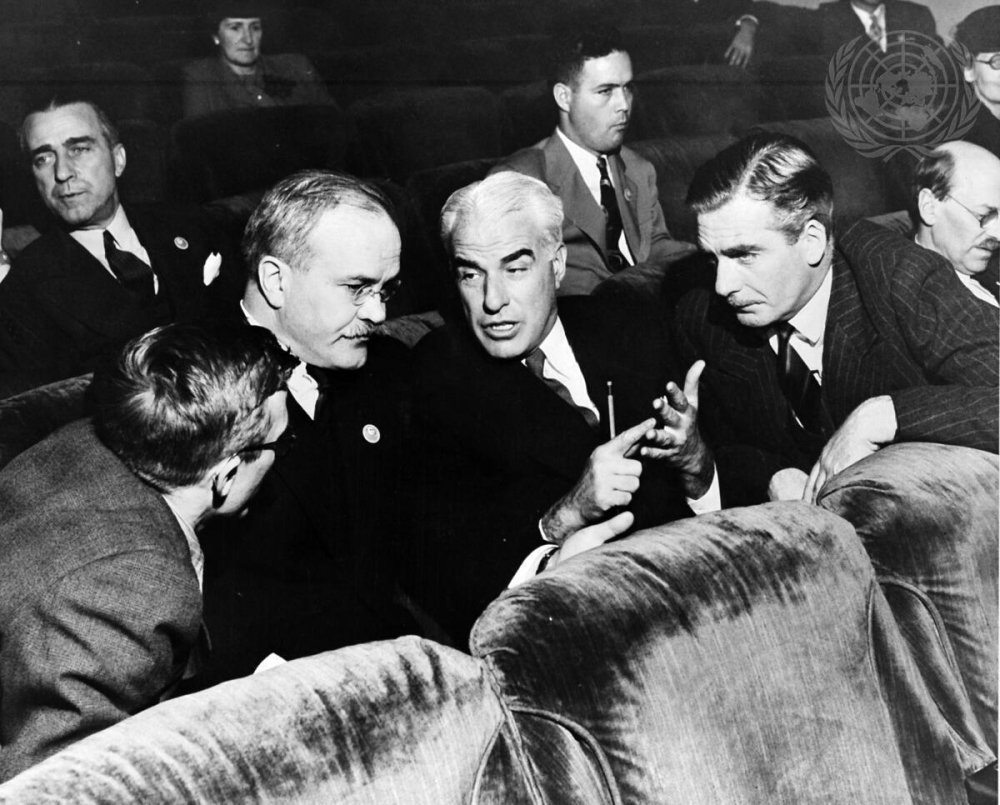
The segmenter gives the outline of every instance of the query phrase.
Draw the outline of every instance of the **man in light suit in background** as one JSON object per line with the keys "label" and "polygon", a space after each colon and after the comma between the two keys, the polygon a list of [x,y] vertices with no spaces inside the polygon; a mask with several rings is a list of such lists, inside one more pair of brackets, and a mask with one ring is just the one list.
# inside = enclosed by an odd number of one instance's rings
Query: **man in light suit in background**
{"label": "man in light suit in background", "polygon": [[151,331],[129,344],[113,369],[94,380],[95,417],[74,422],[19,455],[0,474],[0,673],[0,780],[5,780],[64,747],[159,702],[200,668],[208,644],[202,630],[202,552],[198,533],[209,518],[242,513],[281,450],[288,420],[284,387],[289,360],[266,330],[244,326],[175,324]]}
{"label": "man in light suit in background", "polygon": [[508,157],[490,172],[513,170],[541,180],[562,200],[564,212],[563,237],[567,251],[565,276],[559,290],[560,295],[589,294],[603,281],[622,271],[664,274],[672,262],[694,251],[691,245],[671,239],[657,195],[656,173],[653,165],[623,144],[633,107],[632,63],[617,31],[612,30],[575,32],[559,37],[553,45],[552,93],[560,114],[556,131],[549,137]]}

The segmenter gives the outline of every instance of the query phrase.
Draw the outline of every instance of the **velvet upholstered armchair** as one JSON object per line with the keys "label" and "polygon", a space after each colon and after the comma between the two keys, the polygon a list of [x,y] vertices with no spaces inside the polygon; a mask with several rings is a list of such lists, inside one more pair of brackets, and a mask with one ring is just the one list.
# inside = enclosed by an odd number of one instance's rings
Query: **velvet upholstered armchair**
{"label": "velvet upholstered armchair", "polygon": [[413,637],[351,647],[307,658],[160,705],[77,743],[0,787],[0,802],[156,803],[213,802],[472,803],[964,803],[965,748],[933,700],[854,527],[838,515],[799,502],[729,510],[652,529],[592,551],[501,595],[482,615],[472,633],[470,655]]}

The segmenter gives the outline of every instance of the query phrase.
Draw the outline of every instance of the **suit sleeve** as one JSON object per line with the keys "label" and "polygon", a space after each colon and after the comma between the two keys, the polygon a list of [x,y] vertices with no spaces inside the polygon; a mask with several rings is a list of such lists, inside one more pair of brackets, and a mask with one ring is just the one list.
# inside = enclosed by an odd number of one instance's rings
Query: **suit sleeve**
{"label": "suit sleeve", "polygon": [[175,557],[148,551],[100,558],[61,579],[52,589],[26,603],[6,634],[0,661],[0,677],[3,681],[2,733],[0,737],[0,779],[8,778],[70,744],[157,703],[181,677],[201,623],[201,605],[192,570],[181,565]]}
{"label": "suit sleeve", "polygon": [[900,295],[895,298],[895,312],[907,347],[932,384],[898,390],[891,393],[897,416],[897,441],[921,441],[966,446],[998,453],[998,406],[998,357],[1000,353],[1000,315],[996,309],[974,298],[946,271],[935,271],[928,274],[915,295]]}

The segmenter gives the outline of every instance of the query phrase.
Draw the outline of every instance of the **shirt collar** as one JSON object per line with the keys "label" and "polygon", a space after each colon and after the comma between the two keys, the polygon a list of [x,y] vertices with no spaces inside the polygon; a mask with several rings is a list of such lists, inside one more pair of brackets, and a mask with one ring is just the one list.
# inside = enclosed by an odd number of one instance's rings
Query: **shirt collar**
{"label": "shirt collar", "polygon": [[788,321],[795,329],[801,339],[812,346],[816,346],[821,342],[825,329],[832,287],[833,270],[831,265],[819,287],[812,297],[801,310]]}
{"label": "shirt collar", "polygon": [[557,373],[568,376],[567,365],[572,366],[576,361],[567,338],[563,324],[558,317],[549,333],[538,347],[545,354],[546,360]]}
{"label": "shirt collar", "polygon": [[132,241],[135,237],[122,205],[119,204],[114,216],[106,227],[94,229],[76,229],[69,232],[70,236],[79,243],[93,256],[106,266],[104,239],[104,230],[110,231],[113,236],[118,247],[127,251],[133,251],[134,247]]}
{"label": "shirt collar", "polygon": [[163,496],[163,500],[171,511],[179,525],[187,543],[189,550],[191,562],[199,585],[199,589],[203,589],[204,561],[204,555],[195,531],[191,525],[178,511],[167,497]]}
{"label": "shirt collar", "polygon": [[867,9],[860,7],[852,2],[851,7],[854,12],[858,17],[867,32],[871,26],[872,19],[877,20],[881,28],[885,31],[885,7],[882,3],[872,11],[868,11]]}
{"label": "shirt collar", "polygon": [[[574,142],[557,127],[556,132],[576,165],[588,187],[595,186],[599,187],[600,181],[600,172],[597,164],[599,155],[593,153]],[[609,169],[609,174],[614,184],[613,172]]]}

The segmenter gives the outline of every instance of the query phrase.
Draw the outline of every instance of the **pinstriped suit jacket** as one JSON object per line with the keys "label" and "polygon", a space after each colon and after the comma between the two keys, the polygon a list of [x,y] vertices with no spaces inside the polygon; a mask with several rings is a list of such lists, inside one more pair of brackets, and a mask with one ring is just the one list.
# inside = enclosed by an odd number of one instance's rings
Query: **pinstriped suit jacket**
{"label": "pinstriped suit jacket", "polygon": [[673,330],[681,359],[688,364],[701,357],[706,360],[699,415],[703,431],[716,452],[724,503],[731,506],[765,500],[768,481],[776,470],[792,465],[808,471],[833,432],[862,401],[886,393],[893,399],[898,423],[897,441],[920,441],[961,445],[998,452],[998,371],[1000,319],[997,309],[980,303],[965,291],[944,259],[875,224],[861,220],[838,241],[833,264],[833,285],[824,338],[822,396],[833,425],[818,438],[810,438],[794,425],[790,409],[777,384],[775,356],[767,342],[767,332],[741,326],[729,306],[705,286],[688,292],[678,304]]}

